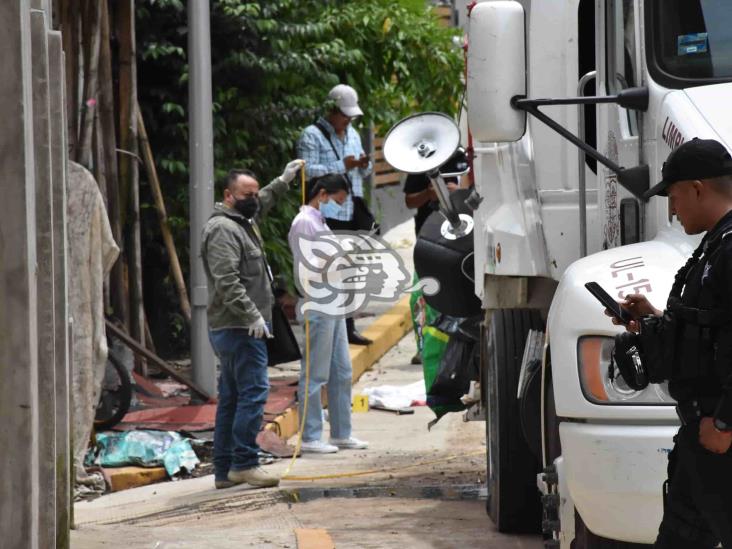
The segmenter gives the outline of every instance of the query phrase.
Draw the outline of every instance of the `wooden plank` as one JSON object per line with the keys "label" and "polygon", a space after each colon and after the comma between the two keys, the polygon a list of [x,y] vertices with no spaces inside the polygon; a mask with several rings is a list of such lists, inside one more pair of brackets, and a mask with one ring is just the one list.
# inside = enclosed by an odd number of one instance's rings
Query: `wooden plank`
{"label": "wooden plank", "polygon": [[137,110],[139,137],[142,148],[144,162],[154,199],[155,207],[158,214],[159,225],[170,263],[170,270],[176,285],[183,315],[190,326],[191,320],[191,307],[183,275],[172,234],[169,227],[167,213],[159,179],[156,168],[152,151],[141,112],[138,105]]}
{"label": "wooden plank", "polygon": [[294,532],[296,537],[298,549],[335,549],[335,545],[327,530],[323,529],[295,528]]}
{"label": "wooden plank", "polygon": [[122,330],[106,319],[105,323],[106,327],[114,336],[119,338],[124,343],[136,354],[149,360],[156,365],[171,377],[187,386],[204,400],[210,402],[214,400],[204,391],[195,384],[195,383],[176,371],[175,368],[153,353],[145,348]]}
{"label": "wooden plank", "polygon": [[374,177],[374,185],[394,184],[398,184],[402,181],[398,173],[392,173],[390,174],[378,175]]}
{"label": "wooden plank", "polygon": [[110,486],[110,490],[114,492],[146,485],[161,481],[167,479],[167,474],[164,467],[145,468],[130,466],[131,467],[109,468],[104,469],[104,476]]}
{"label": "wooden plank", "polygon": [[453,8],[450,6],[434,6],[433,11],[438,18],[439,23],[443,26],[452,26],[452,12]]}
{"label": "wooden plank", "polygon": [[374,165],[374,173],[377,174],[396,173],[400,173],[390,165],[385,163],[384,163]]}

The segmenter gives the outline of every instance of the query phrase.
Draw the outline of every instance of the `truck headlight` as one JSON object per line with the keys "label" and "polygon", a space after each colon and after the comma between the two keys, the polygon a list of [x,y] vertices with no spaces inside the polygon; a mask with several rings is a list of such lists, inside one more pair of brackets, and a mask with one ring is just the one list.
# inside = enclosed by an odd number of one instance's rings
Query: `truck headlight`
{"label": "truck headlight", "polygon": [[618,371],[617,367],[611,360],[611,356],[614,345],[614,339],[610,337],[596,336],[583,336],[578,341],[578,359],[579,373],[582,390],[585,398],[591,402],[598,404],[656,405],[661,404],[675,404],[668,392],[667,384],[651,384],[642,391],[637,391],[629,387]]}

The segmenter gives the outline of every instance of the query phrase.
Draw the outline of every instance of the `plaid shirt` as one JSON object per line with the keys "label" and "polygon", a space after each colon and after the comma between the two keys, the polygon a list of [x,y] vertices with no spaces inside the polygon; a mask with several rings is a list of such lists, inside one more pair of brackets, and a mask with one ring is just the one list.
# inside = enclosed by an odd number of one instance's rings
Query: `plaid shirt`
{"label": "plaid shirt", "polygon": [[[334,153],[333,149],[323,133],[313,124],[305,128],[297,144],[298,157],[306,160],[305,169],[307,178],[334,173],[346,173],[343,158],[353,155],[357,160],[364,152],[359,134],[350,124],[343,139],[338,136],[332,126],[325,118],[321,117],[318,121],[328,132],[338,155]],[[348,171],[354,195],[363,197],[363,178],[368,176],[372,170],[372,165],[370,162],[367,168],[356,168]],[[349,194],[337,218],[342,221],[350,221],[353,216],[353,202]]]}

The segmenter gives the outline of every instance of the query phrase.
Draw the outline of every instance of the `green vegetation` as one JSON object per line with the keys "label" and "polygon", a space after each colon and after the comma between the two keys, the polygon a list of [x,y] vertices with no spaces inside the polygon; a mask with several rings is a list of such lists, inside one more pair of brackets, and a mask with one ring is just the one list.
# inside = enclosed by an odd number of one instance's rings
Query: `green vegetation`
{"label": "green vegetation", "polygon": [[[217,0],[212,3],[212,46],[216,177],[219,181],[230,167],[248,167],[258,172],[262,185],[280,173],[286,162],[294,156],[295,142],[302,128],[316,119],[329,88],[342,81],[357,88],[365,115],[359,123],[386,129],[401,117],[418,111],[433,110],[454,114],[461,91],[462,53],[452,42],[457,31],[440,26],[421,0],[390,1],[386,0]],[[159,169],[182,263],[187,267],[188,151],[187,126],[187,36],[185,3],[181,0],[139,0],[137,11],[139,98]],[[291,265],[285,237],[297,209],[298,194],[295,190],[262,225],[268,253],[275,270],[289,278]],[[157,229],[151,215],[146,226],[150,242],[154,242]],[[165,294],[174,302],[174,293],[168,289]]]}

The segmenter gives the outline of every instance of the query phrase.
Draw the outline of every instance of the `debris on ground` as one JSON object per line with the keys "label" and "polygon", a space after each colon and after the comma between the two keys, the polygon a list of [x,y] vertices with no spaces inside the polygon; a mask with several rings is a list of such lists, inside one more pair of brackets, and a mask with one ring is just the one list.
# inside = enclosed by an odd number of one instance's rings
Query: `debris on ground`
{"label": "debris on ground", "polygon": [[74,490],[74,501],[94,499],[104,494],[107,490],[107,486],[103,474],[95,471],[84,471],[84,475],[77,475]]}
{"label": "debris on ground", "polygon": [[96,437],[96,447],[91,449],[86,460],[87,465],[95,465],[103,467],[120,467],[128,465],[135,465],[145,467],[155,467],[164,466],[168,475],[172,477],[184,469],[190,472],[198,465],[199,460],[192,448],[189,440],[178,433],[170,431],[143,431],[139,430],[120,433],[99,433]]}
{"label": "debris on ground", "polygon": [[424,382],[421,380],[410,384],[398,386],[394,385],[386,385],[375,387],[363,388],[362,393],[369,397],[369,408],[382,409],[399,413],[409,413],[405,411],[413,406],[421,406],[425,405],[426,397]]}

